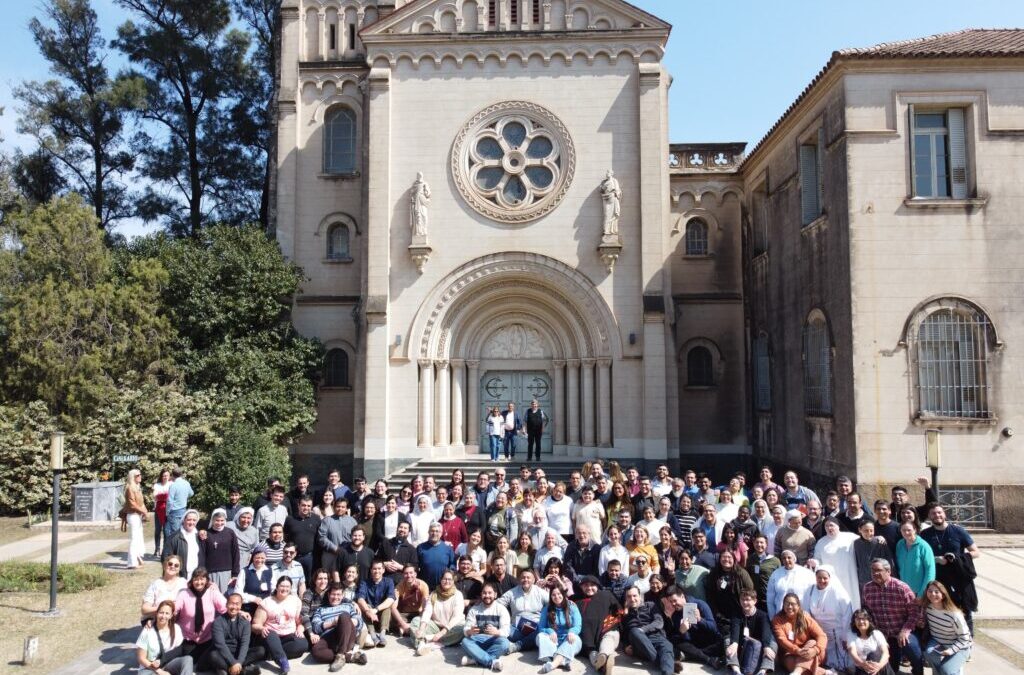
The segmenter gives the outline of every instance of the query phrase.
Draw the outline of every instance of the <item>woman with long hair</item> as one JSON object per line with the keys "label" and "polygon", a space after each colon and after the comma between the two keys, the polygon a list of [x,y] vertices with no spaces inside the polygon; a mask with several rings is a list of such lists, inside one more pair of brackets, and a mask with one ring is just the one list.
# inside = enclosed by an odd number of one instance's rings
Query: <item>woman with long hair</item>
{"label": "woman with long hair", "polygon": [[321,568],[314,571],[312,577],[312,583],[306,589],[301,598],[301,620],[312,647],[319,639],[319,635],[312,630],[312,618],[317,610],[327,599],[326,595],[330,584],[331,574],[325,569]]}
{"label": "woman with long hair", "polygon": [[183,635],[184,641],[182,647],[184,654],[192,657],[197,664],[213,646],[212,639],[212,631],[214,620],[217,614],[223,614],[226,610],[226,599],[216,586],[210,583],[207,572],[204,567],[199,567],[192,574],[187,588],[179,594],[175,600],[175,609],[177,624]]}
{"label": "woman with long hair", "polygon": [[349,565],[340,573],[340,582],[343,592],[344,600],[355,603],[360,582],[358,565]]}
{"label": "woman with long hair", "polygon": [[163,600],[156,608],[154,624],[144,626],[135,644],[140,675],[193,675],[193,658],[182,654],[183,636],[181,631],[177,629],[174,623],[175,603],[170,600]]}
{"label": "woman with long hair", "polygon": [[365,534],[364,544],[373,550],[377,550],[384,537],[383,526],[383,517],[379,514],[376,502],[372,499],[366,499],[363,503],[362,508],[362,512],[357,519],[358,523],[356,528],[363,530]]}
{"label": "woman with long hair", "polygon": [[518,574],[512,574],[517,562],[517,556],[511,549],[510,543],[507,537],[503,536],[498,538],[495,543],[494,550],[488,555],[487,566],[493,566],[494,560],[501,558],[505,561],[506,569],[510,575],[517,579]]}
{"label": "woman with long hair", "polygon": [[124,488],[124,504],[121,511],[122,521],[122,531],[128,529],[130,537],[127,565],[126,569],[137,569],[143,564],[145,553],[145,545],[143,527],[143,522],[148,519],[148,514],[143,493],[141,487],[141,472],[137,469],[131,469],[127,476]]}
{"label": "woman with long hair", "polygon": [[793,675],[825,675],[826,671],[820,667],[827,651],[828,639],[818,623],[807,613],[803,611],[800,599],[796,594],[788,593],[783,599],[782,608],[772,620],[772,626],[779,648],[779,652],[786,670]]}
{"label": "woman with long hair", "polygon": [[719,554],[727,550],[732,552],[739,567],[746,567],[748,548],[742,537],[739,536],[733,523],[729,522],[724,525],[722,529],[721,540],[716,547]]}
{"label": "woman with long hair", "polygon": [[963,612],[954,603],[946,586],[940,581],[934,580],[927,584],[921,603],[924,608],[925,622],[929,637],[923,656],[932,669],[933,675],[958,675],[963,671],[964,665],[970,658],[973,646],[973,640]]}
{"label": "woman with long hair", "polygon": [[625,510],[630,513],[631,519],[634,515],[634,509],[632,501],[625,483],[617,481],[612,484],[610,489],[611,497],[606,506],[606,512],[611,520],[615,520],[621,511]]}
{"label": "woman with long hair", "polygon": [[161,603],[165,601],[174,602],[180,592],[186,588],[188,584],[187,580],[180,575],[180,570],[182,563],[181,559],[175,555],[170,555],[162,562],[162,576],[151,583],[144,594],[141,609],[142,619],[149,619],[154,618]]}
{"label": "woman with long hair", "polygon": [[627,479],[618,462],[613,460],[609,462],[607,469],[607,473],[610,483],[618,482],[625,483]]}
{"label": "woman with long hair", "polygon": [[430,594],[426,607],[420,616],[414,618],[410,624],[416,654],[421,656],[432,650],[459,644],[464,637],[463,630],[465,615],[465,602],[462,594],[455,586],[455,574],[449,569],[442,573],[437,588]]}
{"label": "woman with long hair", "polygon": [[457,485],[461,487],[464,492],[465,488],[465,484],[464,473],[462,469],[457,468],[452,471],[450,480],[447,486],[450,494],[453,487]]}
{"label": "woman with long hair", "polygon": [[602,575],[606,572],[609,562],[613,560],[619,561],[620,565],[620,569],[624,570],[628,569],[629,563],[629,553],[625,546],[622,545],[622,539],[621,530],[618,525],[611,525],[606,532],[608,543],[601,550],[599,554],[598,567],[598,574]]}
{"label": "woman with long hair", "polygon": [[515,555],[515,562],[512,569],[516,578],[518,578],[521,571],[525,569],[533,569],[535,554],[536,553],[529,533],[525,531],[521,531],[516,541],[516,548],[512,551]]}
{"label": "woman with long hair", "polygon": [[541,612],[537,638],[538,654],[540,660],[545,662],[540,672],[547,673],[559,667],[571,668],[572,661],[582,650],[581,634],[582,630],[582,617],[575,603],[571,602],[561,587],[555,586],[550,589],[546,610]]}
{"label": "woman with long hair", "polygon": [[851,630],[847,639],[847,652],[854,665],[854,675],[895,675],[889,661],[889,651],[887,639],[874,625],[870,612],[861,608],[853,612],[850,625]]}
{"label": "woman with long hair", "polygon": [[254,614],[252,625],[253,633],[258,636],[274,661],[280,668],[282,673],[290,673],[290,659],[297,658],[309,650],[309,644],[305,637],[305,632],[300,620],[301,612],[301,602],[297,596],[292,594],[292,580],[286,576],[280,576],[277,581],[273,595],[265,598]]}
{"label": "woman with long hair", "polygon": [[673,560],[678,557],[680,549],[676,544],[673,538],[673,532],[671,526],[663,525],[658,533],[658,543],[654,545],[658,555],[659,566],[663,570],[667,567],[668,561]]}
{"label": "woman with long hair", "polygon": [[745,569],[741,567],[730,549],[725,549],[719,556],[718,564],[709,574],[707,580],[707,601],[714,612],[716,620],[721,620],[725,626],[731,617],[738,616],[743,612],[740,603],[740,594],[746,590],[755,590],[754,583]]}
{"label": "woman with long hair", "polygon": [[473,571],[482,574],[487,563],[487,553],[483,545],[483,533],[478,530],[469,534],[467,542],[460,545],[455,549],[455,553],[456,557],[467,556],[472,560],[473,566]]}
{"label": "woman with long hair", "polygon": [[333,513],[333,508],[334,494],[332,490],[325,490],[321,493],[319,502],[313,509],[313,513],[320,517],[322,519],[330,517]]}
{"label": "woman with long hair", "polygon": [[632,575],[638,572],[636,561],[637,557],[642,555],[647,557],[651,566],[651,572],[656,573],[660,573],[660,565],[658,553],[654,547],[649,542],[649,534],[647,529],[643,527],[637,526],[633,528],[633,536],[632,540],[626,547],[629,554],[629,574]]}
{"label": "woman with long hair", "polygon": [[674,582],[683,589],[687,598],[694,597],[706,601],[707,597],[707,589],[706,578],[710,574],[710,570],[695,564],[692,552],[688,549],[682,549],[675,561],[675,571]]}
{"label": "woman with long hair", "polygon": [[160,556],[162,548],[163,531],[167,518],[167,501],[171,480],[171,473],[169,469],[163,468],[160,472],[158,481],[153,484],[152,488],[152,492],[154,503],[154,556]]}
{"label": "woman with long hair", "polygon": [[565,569],[563,561],[557,558],[550,558],[545,564],[543,570],[536,583],[538,587],[550,591],[555,588],[560,588],[568,596],[572,596],[573,592],[573,587],[572,580],[564,574]]}

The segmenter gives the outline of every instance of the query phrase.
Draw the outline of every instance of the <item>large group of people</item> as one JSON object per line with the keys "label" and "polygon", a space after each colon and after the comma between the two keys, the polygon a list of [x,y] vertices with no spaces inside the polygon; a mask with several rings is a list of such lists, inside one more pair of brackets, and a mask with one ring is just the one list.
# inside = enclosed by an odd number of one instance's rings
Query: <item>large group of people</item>
{"label": "large group of people", "polygon": [[[456,468],[447,483],[417,476],[401,486],[357,477],[349,487],[335,469],[315,491],[308,476],[299,476],[290,489],[273,477],[255,504],[241,504],[242,489],[230,487],[228,501],[205,519],[187,504],[193,490],[180,470],[164,471],[153,488],[156,553],[162,557],[163,574],[148,587],[141,604],[143,627],[136,646],[142,672],[184,675],[203,669],[235,675],[255,673],[267,662],[288,673],[291,661],[308,653],[334,673],[348,664],[367,664],[367,652],[402,637],[419,657],[444,649],[462,649],[461,663],[501,671],[507,654],[534,651],[540,672],[574,669],[583,658],[604,675],[610,675],[618,657],[642,661],[663,675],[682,672],[686,661],[741,675],[769,673],[891,675],[905,665],[916,675],[927,665],[938,675],[958,675],[971,655],[977,597],[972,582],[978,550],[966,529],[949,522],[924,479],[925,503],[913,505],[904,486],[869,507],[844,476],[821,498],[789,470],[778,485],[769,466],[752,482],[740,471],[720,485],[690,469],[673,478],[664,464],[647,477],[633,467],[595,460],[570,473],[567,482],[549,480],[542,467],[501,463],[468,479]],[[133,534],[129,566],[139,565],[143,556],[141,524],[148,517],[138,472],[130,474],[124,516]]]}

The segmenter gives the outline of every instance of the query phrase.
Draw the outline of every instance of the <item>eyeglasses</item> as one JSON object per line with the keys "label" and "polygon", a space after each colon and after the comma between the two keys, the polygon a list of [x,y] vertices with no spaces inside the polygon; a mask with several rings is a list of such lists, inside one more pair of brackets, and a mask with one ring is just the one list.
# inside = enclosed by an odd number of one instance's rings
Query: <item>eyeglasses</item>
{"label": "eyeglasses", "polygon": [[180,564],[171,562],[166,564],[167,569],[168,568],[180,568]]}
{"label": "eyeglasses", "polygon": [[638,565],[646,565],[648,561],[644,559],[638,559],[637,562]]}

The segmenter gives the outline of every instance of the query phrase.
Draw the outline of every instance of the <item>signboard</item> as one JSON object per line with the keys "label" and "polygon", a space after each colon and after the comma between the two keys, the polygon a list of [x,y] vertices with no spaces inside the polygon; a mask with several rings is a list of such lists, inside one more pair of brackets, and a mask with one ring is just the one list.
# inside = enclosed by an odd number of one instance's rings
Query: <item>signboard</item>
{"label": "signboard", "polygon": [[74,499],[74,519],[76,522],[93,520],[93,492],[90,490],[75,490]]}
{"label": "signboard", "polygon": [[137,463],[139,460],[139,456],[136,454],[115,454],[113,457],[113,463]]}

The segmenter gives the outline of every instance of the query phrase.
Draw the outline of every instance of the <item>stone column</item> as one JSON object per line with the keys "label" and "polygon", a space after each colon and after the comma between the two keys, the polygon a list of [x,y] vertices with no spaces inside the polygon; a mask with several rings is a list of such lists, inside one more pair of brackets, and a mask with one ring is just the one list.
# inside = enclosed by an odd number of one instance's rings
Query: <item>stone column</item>
{"label": "stone column", "polygon": [[318,12],[318,53],[321,61],[327,60],[327,53],[328,47],[327,32],[326,11],[322,9]]}
{"label": "stone column", "polygon": [[467,449],[474,453],[479,451],[480,412],[479,395],[479,372],[480,360],[467,360],[468,376],[466,385],[468,402],[466,420],[466,439]]}
{"label": "stone column", "polygon": [[565,415],[565,398],[566,394],[565,377],[566,360],[554,360],[552,363],[554,371],[554,405],[553,416],[554,420],[553,439],[554,453],[561,455],[565,453],[567,421]]}
{"label": "stone column", "polygon": [[419,371],[418,423],[417,448],[429,448],[432,444],[432,395],[434,383],[433,370],[433,362],[429,359],[418,359]]}
{"label": "stone column", "polygon": [[603,448],[611,447],[611,359],[599,359],[597,363],[598,369],[598,414],[599,418],[598,423],[599,432],[598,437],[599,446]]}
{"label": "stone column", "polygon": [[596,359],[582,359],[582,393],[581,397],[582,413],[582,439],[584,447],[593,447],[595,443],[594,413],[595,407],[594,367]]}
{"label": "stone column", "polygon": [[445,360],[436,360],[435,365],[435,401],[434,410],[435,414],[434,445],[438,447],[445,447],[449,446],[450,406],[450,381],[449,362]]}
{"label": "stone column", "polygon": [[567,435],[568,455],[573,456],[583,456],[580,447],[579,422],[580,409],[579,384],[580,361],[574,359],[567,361],[568,370],[567,385],[567,393],[568,411],[567,420],[568,426]]}
{"label": "stone column", "polygon": [[461,359],[451,359],[452,375],[451,410],[451,445],[460,448],[464,447],[464,393],[466,384],[465,377],[465,361]]}

